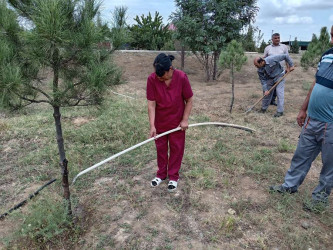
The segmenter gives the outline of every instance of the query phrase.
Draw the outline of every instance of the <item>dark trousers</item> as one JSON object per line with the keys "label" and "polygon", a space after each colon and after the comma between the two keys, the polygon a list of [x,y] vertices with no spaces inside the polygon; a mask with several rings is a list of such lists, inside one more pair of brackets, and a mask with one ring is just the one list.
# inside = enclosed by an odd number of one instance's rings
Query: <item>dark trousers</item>
{"label": "dark trousers", "polygon": [[276,91],[276,87],[273,91],[272,100],[271,99],[271,104],[275,102],[276,100],[277,95]]}

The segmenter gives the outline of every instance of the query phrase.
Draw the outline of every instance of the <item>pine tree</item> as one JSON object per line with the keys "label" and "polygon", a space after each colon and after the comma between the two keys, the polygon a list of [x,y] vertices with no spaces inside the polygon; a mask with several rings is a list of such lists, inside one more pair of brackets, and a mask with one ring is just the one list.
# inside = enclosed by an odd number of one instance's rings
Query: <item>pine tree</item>
{"label": "pine tree", "polygon": [[230,107],[229,113],[230,112],[231,114],[233,106],[234,102],[234,71],[240,71],[244,63],[247,61],[242,44],[234,40],[232,40],[228,45],[225,51],[222,52],[220,56],[219,62],[221,66],[230,69],[230,79],[232,86],[232,95]]}
{"label": "pine tree", "polygon": [[258,52],[260,53],[264,53],[265,48],[268,46],[268,42],[267,44],[264,40],[261,42],[259,49],[258,47]]}
{"label": "pine tree", "polygon": [[153,18],[150,11],[147,16],[141,15],[141,17],[137,16],[133,19],[138,23],[131,26],[130,28],[132,40],[131,45],[135,48],[140,49],[157,50],[161,50],[165,44],[171,40],[172,36],[171,32],[168,28],[168,25],[164,25],[162,21],[163,19],[161,15],[157,12],[155,12],[155,16]]}
{"label": "pine tree", "polygon": [[[120,74],[115,67],[110,63],[108,51],[99,48],[99,44],[104,40],[103,32],[95,22],[95,18],[98,13],[99,5],[93,0],[86,0],[82,2],[69,0],[10,0],[11,8],[8,7],[6,1],[0,0],[0,90],[0,105],[5,108],[20,108],[35,103],[45,103],[52,107],[56,133],[64,193],[64,197],[68,202],[68,212],[71,213],[70,193],[68,179],[68,162],[66,158],[60,111],[61,107],[96,105],[102,102],[103,94],[108,86],[119,82]],[[18,18],[25,18],[31,28],[30,30],[24,30],[17,23]],[[49,71],[52,75],[50,83],[43,80],[39,73],[44,70]]]}
{"label": "pine tree", "polygon": [[111,37],[113,49],[119,49],[123,47],[126,43],[130,42],[130,33],[129,28],[127,24],[127,12],[128,8],[124,6],[119,6],[121,7],[115,7],[113,14],[112,21],[111,26],[112,24],[111,33]]}
{"label": "pine tree", "polygon": [[297,37],[295,37],[295,38],[291,45],[291,53],[293,53],[298,54],[299,52],[299,44],[297,40]]}
{"label": "pine tree", "polygon": [[321,30],[319,38],[314,34],[313,35],[312,40],[308,47],[306,52],[302,55],[301,60],[301,66],[305,68],[306,69],[308,69],[308,67],[316,67],[319,61],[321,56],[330,46],[330,37],[326,27],[322,27]]}
{"label": "pine tree", "polygon": [[252,25],[249,25],[247,31],[244,35],[241,36],[242,41],[242,45],[243,45],[245,51],[251,52],[255,52],[256,50],[255,34],[256,30]]}

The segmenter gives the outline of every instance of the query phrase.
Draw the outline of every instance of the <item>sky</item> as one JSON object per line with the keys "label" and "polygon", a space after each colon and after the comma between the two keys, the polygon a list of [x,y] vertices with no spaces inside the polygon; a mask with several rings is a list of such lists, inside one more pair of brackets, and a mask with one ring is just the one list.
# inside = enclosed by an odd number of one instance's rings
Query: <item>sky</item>
{"label": "sky", "polygon": [[[266,42],[271,38],[272,33],[280,33],[281,41],[293,41],[296,37],[298,41],[310,41],[313,33],[319,36],[321,27],[327,26],[328,31],[333,24],[333,0],[258,0],[256,5],[260,8],[255,21],[254,26],[258,27],[264,35],[263,37]],[[161,1],[155,0],[104,0],[101,7],[103,20],[110,22],[113,10],[115,6],[124,6],[128,7],[128,23],[132,24],[136,22],[132,20],[137,15],[141,16],[143,13],[146,17],[149,12],[154,16],[156,10],[163,18],[163,22],[167,24],[170,14],[176,10],[175,2],[172,0],[165,0]]]}

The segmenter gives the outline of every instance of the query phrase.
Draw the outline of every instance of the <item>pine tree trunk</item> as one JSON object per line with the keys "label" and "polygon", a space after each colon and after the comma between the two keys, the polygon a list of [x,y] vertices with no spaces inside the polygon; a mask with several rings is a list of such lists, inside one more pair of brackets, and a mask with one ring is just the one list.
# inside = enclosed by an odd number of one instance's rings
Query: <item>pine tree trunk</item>
{"label": "pine tree trunk", "polygon": [[60,160],[60,165],[62,173],[62,184],[64,192],[64,197],[67,203],[68,209],[68,215],[72,215],[70,196],[69,184],[68,177],[68,162],[66,158],[64,146],[64,142],[61,124],[60,101],[57,96],[59,80],[59,73],[60,61],[59,50],[58,48],[54,48],[52,59],[54,77],[53,80],[53,92],[55,97],[53,106],[54,112],[53,114],[55,122],[56,131],[56,135],[57,141]]}
{"label": "pine tree trunk", "polygon": [[229,111],[231,114],[234,102],[234,67],[232,63],[230,77],[231,77],[232,91],[232,95],[230,107],[230,111]]}
{"label": "pine tree trunk", "polygon": [[55,122],[56,131],[56,135],[60,160],[60,165],[62,173],[62,184],[64,192],[64,197],[66,200],[68,208],[68,214],[71,215],[72,213],[71,207],[70,194],[68,176],[68,162],[66,158],[64,146],[64,141],[62,131],[61,122],[61,118],[60,107],[53,107],[54,109],[54,114],[53,114]]}

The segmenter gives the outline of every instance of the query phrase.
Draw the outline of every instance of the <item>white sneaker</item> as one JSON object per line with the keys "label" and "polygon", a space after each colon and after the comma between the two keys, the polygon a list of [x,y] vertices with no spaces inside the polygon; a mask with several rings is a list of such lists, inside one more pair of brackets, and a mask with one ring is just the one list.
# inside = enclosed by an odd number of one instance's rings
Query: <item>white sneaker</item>
{"label": "white sneaker", "polygon": [[169,192],[173,192],[177,189],[177,185],[178,183],[179,182],[175,181],[170,180],[168,184],[168,190]]}
{"label": "white sneaker", "polygon": [[159,186],[162,181],[163,183],[163,180],[157,177],[155,177],[151,182],[151,187],[155,187]]}

